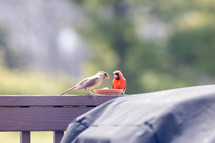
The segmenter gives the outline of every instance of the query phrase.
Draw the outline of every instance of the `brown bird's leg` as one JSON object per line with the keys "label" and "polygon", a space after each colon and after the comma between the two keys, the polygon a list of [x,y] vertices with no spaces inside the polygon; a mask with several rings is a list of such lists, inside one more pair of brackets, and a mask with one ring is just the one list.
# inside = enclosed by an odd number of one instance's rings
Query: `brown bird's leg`
{"label": "brown bird's leg", "polygon": [[97,95],[93,95],[95,94],[88,89],[84,89],[87,91],[87,95],[91,98],[95,98],[96,96]]}
{"label": "brown bird's leg", "polygon": [[94,93],[89,90],[91,89],[88,89],[88,92],[92,95],[94,95]]}
{"label": "brown bird's leg", "polygon": [[85,89],[86,93],[86,95],[89,95],[89,93],[87,89]]}
{"label": "brown bird's leg", "polygon": [[87,95],[93,95],[95,94],[88,89],[84,89],[87,91]]}

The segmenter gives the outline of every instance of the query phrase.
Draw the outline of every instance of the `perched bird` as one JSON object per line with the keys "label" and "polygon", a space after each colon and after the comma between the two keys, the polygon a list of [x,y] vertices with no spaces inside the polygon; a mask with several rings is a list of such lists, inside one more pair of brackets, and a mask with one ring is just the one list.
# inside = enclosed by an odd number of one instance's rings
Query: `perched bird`
{"label": "perched bird", "polygon": [[98,71],[96,74],[90,77],[84,79],[71,88],[63,92],[61,95],[63,95],[68,92],[72,90],[79,90],[84,89],[91,94],[94,94],[89,90],[92,89],[99,87],[103,80],[105,79],[109,79],[109,75],[106,72],[102,71]]}
{"label": "perched bird", "polygon": [[125,94],[126,86],[126,79],[124,78],[122,73],[118,70],[113,72],[114,78],[112,82],[112,88],[115,89],[123,89],[123,94]]}

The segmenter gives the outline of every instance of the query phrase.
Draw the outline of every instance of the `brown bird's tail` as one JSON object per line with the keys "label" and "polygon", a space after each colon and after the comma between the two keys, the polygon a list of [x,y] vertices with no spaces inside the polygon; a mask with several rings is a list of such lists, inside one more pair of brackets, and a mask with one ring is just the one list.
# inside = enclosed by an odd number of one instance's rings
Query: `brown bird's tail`
{"label": "brown bird's tail", "polygon": [[76,86],[72,86],[74,87],[70,88],[59,95],[64,95],[66,93],[76,88]]}

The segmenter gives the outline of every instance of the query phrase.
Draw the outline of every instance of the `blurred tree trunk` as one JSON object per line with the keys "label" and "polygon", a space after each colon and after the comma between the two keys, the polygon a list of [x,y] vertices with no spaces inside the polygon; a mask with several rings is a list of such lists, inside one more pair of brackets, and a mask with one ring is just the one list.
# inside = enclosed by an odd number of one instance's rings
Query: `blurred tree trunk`
{"label": "blurred tree trunk", "polygon": [[122,1],[124,0],[118,0],[113,4],[114,12],[114,19],[116,19],[116,23],[117,23],[113,30],[115,33],[113,34],[114,38],[113,38],[114,40],[112,44],[114,45],[112,45],[114,49],[117,53],[118,56],[120,57],[119,60],[118,66],[116,67],[120,68],[118,69],[123,71],[125,70],[126,54],[127,50],[129,46],[129,43],[123,38],[125,37],[123,32],[123,30],[124,32],[126,27],[122,24],[125,20],[126,21],[127,14],[128,8],[127,10],[128,6]]}

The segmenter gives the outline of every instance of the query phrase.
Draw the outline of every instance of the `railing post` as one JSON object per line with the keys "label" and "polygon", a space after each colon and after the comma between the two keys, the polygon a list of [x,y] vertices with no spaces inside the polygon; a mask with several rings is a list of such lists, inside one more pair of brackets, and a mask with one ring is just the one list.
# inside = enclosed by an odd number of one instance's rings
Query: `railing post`
{"label": "railing post", "polygon": [[53,136],[54,140],[53,138],[54,142],[55,143],[60,143],[62,138],[64,134],[64,131],[55,131],[53,132]]}
{"label": "railing post", "polygon": [[30,131],[23,131],[21,132],[20,133],[20,143],[30,143]]}

